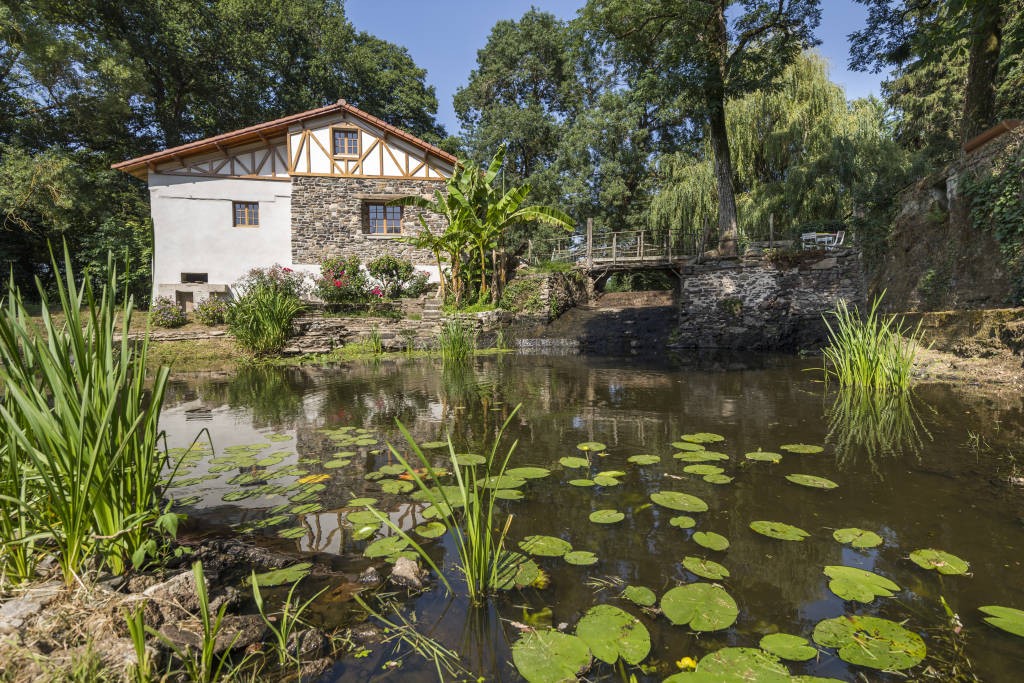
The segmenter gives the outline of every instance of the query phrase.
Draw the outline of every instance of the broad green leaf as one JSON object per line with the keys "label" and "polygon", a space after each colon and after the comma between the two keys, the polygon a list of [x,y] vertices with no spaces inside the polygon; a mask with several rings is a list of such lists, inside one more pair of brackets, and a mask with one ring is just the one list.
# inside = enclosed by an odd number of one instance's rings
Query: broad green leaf
{"label": "broad green leaf", "polygon": [[670,525],[678,528],[685,529],[693,528],[696,524],[696,520],[689,516],[681,515],[672,517],[669,521]]}
{"label": "broad green leaf", "polygon": [[535,466],[523,466],[506,470],[504,474],[507,476],[520,479],[537,479],[547,477],[552,472],[548,469]]}
{"label": "broad green leaf", "polygon": [[599,558],[593,552],[575,550],[566,553],[563,558],[569,565],[584,566],[589,566],[597,563]]}
{"label": "broad green leaf", "polygon": [[758,450],[760,451],[746,453],[744,458],[754,461],[777,463],[781,462],[783,456],[778,453]]}
{"label": "broad green leaf", "polygon": [[360,497],[351,499],[347,502],[347,506],[354,507],[358,507],[371,505],[375,505],[378,501],[377,499],[370,497]]}
{"label": "broad green leaf", "polygon": [[499,489],[503,489],[518,488],[526,484],[526,480],[521,478],[511,476],[507,474],[496,476],[494,475],[478,480],[477,485],[482,488]]}
{"label": "broad green leaf", "polygon": [[526,552],[533,555],[552,557],[562,557],[567,553],[572,551],[572,545],[568,542],[562,539],[551,536],[541,535],[530,535],[519,542],[519,547]]}
{"label": "broad green leaf", "polygon": [[560,458],[559,462],[563,467],[575,469],[584,468],[588,467],[590,464],[587,459],[573,456],[568,456]]}
{"label": "broad green leaf", "polygon": [[714,433],[700,432],[702,433],[685,434],[680,437],[684,442],[696,443],[699,444],[712,443],[724,441],[725,437]]}
{"label": "broad green leaf", "polygon": [[427,538],[437,538],[443,535],[447,530],[446,526],[442,523],[434,521],[414,527],[413,531],[422,537]]}
{"label": "broad green leaf", "polygon": [[505,500],[521,500],[525,497],[522,491],[515,489],[496,489],[493,494],[495,498]]}
{"label": "broad green leaf", "polygon": [[701,450],[703,451],[684,452],[673,454],[674,458],[684,462],[697,463],[720,461],[730,460],[729,455],[718,452]]}
{"label": "broad green leaf", "polygon": [[790,482],[807,487],[823,489],[833,489],[838,487],[838,484],[826,478],[812,475],[802,474],[790,474],[785,477]]}
{"label": "broad green leaf", "polygon": [[588,645],[594,657],[609,664],[613,664],[620,658],[628,664],[637,665],[646,658],[651,648],[650,634],[644,625],[635,617],[617,607],[605,604],[593,606],[581,619],[576,626],[576,635]]}
{"label": "broad green leaf", "polygon": [[[431,450],[445,448],[449,445],[447,441],[442,441],[431,441],[418,444],[421,450]],[[371,445],[377,441],[372,439],[369,443],[359,445]]]}
{"label": "broad green leaf", "polygon": [[657,455],[643,454],[635,455],[628,457],[626,461],[639,465],[652,465],[660,462],[661,458]]}
{"label": "broad green leaf", "polygon": [[731,483],[733,481],[733,477],[721,473],[717,474],[709,474],[704,476],[703,479],[705,482],[717,485],[723,485]]}
{"label": "broad green leaf", "polygon": [[699,451],[705,448],[702,444],[685,441],[678,441],[671,444],[675,449],[682,451]]}
{"label": "broad green leaf", "polygon": [[573,479],[568,482],[570,485],[578,487],[591,487],[595,485],[594,481],[590,479]]}
{"label": "broad green leaf", "polygon": [[398,494],[411,492],[415,487],[415,482],[403,480],[387,480],[380,483],[380,485],[383,492],[391,494]]}
{"label": "broad green leaf", "polygon": [[919,549],[910,553],[910,559],[916,564],[924,569],[935,570],[944,575],[963,575],[969,572],[969,563],[953,554],[938,549]]}
{"label": "broad green leaf", "polygon": [[796,444],[788,444],[780,446],[780,450],[784,450],[792,453],[805,454],[813,454],[823,452],[823,447],[816,445],[798,443]]}
{"label": "broad green leaf", "polygon": [[611,487],[619,485],[621,482],[615,477],[605,474],[598,474],[593,477],[593,484],[604,487]]}
{"label": "broad green leaf", "polygon": [[652,502],[669,509],[685,512],[703,512],[708,510],[708,504],[701,499],[695,496],[681,492],[669,491],[661,491],[649,495]]}
{"label": "broad green leaf", "polygon": [[598,442],[585,442],[577,444],[577,449],[586,452],[597,452],[606,450],[606,445],[602,443]]}
{"label": "broad green leaf", "polygon": [[533,584],[541,577],[541,571],[538,565],[531,559],[520,553],[511,551],[504,551],[498,564],[496,587],[501,590],[511,590],[515,588],[523,588]]}
{"label": "broad green leaf", "polygon": [[642,586],[627,586],[623,593],[623,597],[637,605],[645,607],[653,606],[657,600],[656,594],[649,588]]}
{"label": "broad green leaf", "polygon": [[[306,562],[296,564],[291,566],[255,575],[255,579],[258,586],[263,587],[272,587],[295,583],[305,577],[310,573],[312,567],[311,563]],[[244,581],[244,585],[251,585],[252,581],[252,576]]]}
{"label": "broad green leaf", "polygon": [[723,468],[712,465],[702,464],[692,464],[683,468],[683,471],[690,474],[705,475],[720,474],[724,472]]}
{"label": "broad green leaf", "polygon": [[791,680],[787,670],[773,655],[756,648],[728,647],[719,650],[701,659],[695,671],[676,674],[663,681],[663,683],[785,683]]}
{"label": "broad green leaf", "polygon": [[813,633],[813,640],[821,646],[837,648],[841,659],[851,664],[882,670],[902,670],[910,668],[921,662],[926,657],[926,646],[921,637],[896,622],[876,617],[847,615],[821,621],[816,626]]}
{"label": "broad green leaf", "polygon": [[837,542],[850,545],[855,548],[872,548],[882,544],[883,540],[881,536],[874,532],[867,530],[856,528],[844,528],[833,531],[833,537]]}
{"label": "broad green leaf", "polygon": [[396,534],[378,539],[367,546],[363,553],[365,557],[371,558],[375,558],[392,556],[406,549],[409,543],[405,538]]}
{"label": "broad green leaf", "polygon": [[588,517],[591,522],[603,524],[611,524],[619,522],[623,520],[625,516],[622,512],[612,509],[603,509],[592,512]]}
{"label": "broad green leaf", "polygon": [[887,578],[866,570],[843,566],[825,566],[824,573],[830,578],[829,589],[841,599],[865,603],[870,603],[877,597],[890,597],[900,590],[899,586]]}
{"label": "broad green leaf", "polygon": [[761,649],[782,659],[793,661],[807,661],[813,659],[818,655],[818,651],[810,645],[807,639],[799,636],[782,633],[765,635],[758,644]]}
{"label": "broad green leaf", "polygon": [[1024,637],[1024,611],[1017,609],[1001,606],[991,605],[978,608],[983,613],[988,615],[984,620],[989,624],[999,629],[1018,636]]}
{"label": "broad green leaf", "polygon": [[752,530],[760,534],[777,540],[794,541],[801,541],[805,538],[811,535],[802,529],[785,523],[770,521],[754,521],[749,525]]}
{"label": "broad green leaf", "polygon": [[592,660],[590,650],[586,643],[578,637],[553,630],[541,630],[525,633],[512,647],[512,658],[518,672],[529,683],[566,683],[575,682],[579,676],[589,668]]}
{"label": "broad green leaf", "polygon": [[478,465],[486,463],[486,458],[482,455],[471,453],[465,453],[455,455],[455,462],[460,466],[464,467]]}
{"label": "broad green leaf", "polygon": [[730,577],[729,571],[722,565],[714,561],[691,556],[687,556],[682,561],[683,566],[692,573],[703,578],[715,581]]}
{"label": "broad green leaf", "polygon": [[715,631],[727,628],[735,622],[739,612],[736,602],[721,586],[707,583],[692,583],[670,589],[661,599],[661,610],[674,625],[688,625],[695,631]]}
{"label": "broad green leaf", "polygon": [[723,551],[727,549],[730,544],[727,538],[714,532],[706,532],[700,531],[693,534],[692,538],[698,545],[714,551]]}

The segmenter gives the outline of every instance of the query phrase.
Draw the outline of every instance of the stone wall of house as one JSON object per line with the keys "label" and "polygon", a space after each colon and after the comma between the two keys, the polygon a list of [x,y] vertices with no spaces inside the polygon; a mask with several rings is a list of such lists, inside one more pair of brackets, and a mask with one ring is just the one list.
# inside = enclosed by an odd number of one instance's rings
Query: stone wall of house
{"label": "stone wall of house", "polygon": [[859,306],[865,301],[865,281],[859,252],[849,249],[830,253],[816,252],[796,255],[792,262],[780,262],[762,258],[722,261],[686,267],[680,283],[678,327],[671,340],[671,346],[681,348],[709,348],[792,351],[820,346],[827,337],[821,314],[831,310],[840,299]]}
{"label": "stone wall of house", "polygon": [[[318,264],[324,257],[357,255],[364,263],[386,252],[407,259],[418,265],[435,265],[431,251],[414,248],[392,237],[371,236],[366,233],[368,222],[366,207],[368,201],[386,201],[410,195],[432,197],[435,190],[444,190],[441,182],[428,180],[292,176],[291,181],[292,259],[295,264]],[[446,225],[441,215],[411,207],[403,207],[402,232],[406,235],[417,234],[423,229],[418,217],[422,214],[432,231],[441,233]]]}

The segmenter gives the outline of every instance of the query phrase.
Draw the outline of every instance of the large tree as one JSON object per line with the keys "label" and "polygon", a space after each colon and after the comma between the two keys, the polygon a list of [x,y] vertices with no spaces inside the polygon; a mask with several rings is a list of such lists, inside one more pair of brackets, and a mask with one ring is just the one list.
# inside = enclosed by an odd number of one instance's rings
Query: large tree
{"label": "large tree", "polygon": [[805,48],[815,44],[814,31],[820,20],[819,0],[659,0],[639,3],[628,0],[590,0],[580,14],[592,37],[604,48],[606,58],[634,96],[646,103],[652,120],[651,131],[667,147],[692,120],[705,125],[714,162],[714,175],[718,193],[718,253],[723,256],[736,255],[737,217],[725,109],[728,100],[756,90],[772,88],[782,72]]}

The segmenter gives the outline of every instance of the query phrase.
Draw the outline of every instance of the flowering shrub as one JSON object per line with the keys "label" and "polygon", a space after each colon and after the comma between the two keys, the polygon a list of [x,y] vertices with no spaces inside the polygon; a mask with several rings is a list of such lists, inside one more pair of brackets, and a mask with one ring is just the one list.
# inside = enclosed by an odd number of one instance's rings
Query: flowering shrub
{"label": "flowering shrub", "polygon": [[221,298],[213,297],[209,297],[198,304],[194,310],[194,314],[197,321],[208,326],[217,325],[225,323],[228,306],[227,302]]}
{"label": "flowering shrub", "polygon": [[168,297],[164,296],[157,298],[153,303],[150,309],[149,316],[149,320],[154,326],[166,328],[174,328],[184,326],[188,321],[185,312],[177,305],[175,301]]}
{"label": "flowering shrub", "polygon": [[424,293],[428,287],[430,274],[426,271],[415,271],[412,277],[404,287],[404,296],[415,298]]}
{"label": "flowering shrub", "polygon": [[235,283],[234,287],[244,292],[251,291],[258,288],[262,288],[300,299],[309,292],[309,282],[305,274],[279,264],[265,268],[252,268],[245,276]]}
{"label": "flowering shrub", "polygon": [[368,300],[370,291],[365,273],[360,269],[360,260],[356,255],[347,259],[341,258],[328,258],[321,261],[321,275],[314,280],[314,290],[317,296],[327,303],[361,303]]}
{"label": "flowering shrub", "polygon": [[409,260],[398,258],[389,254],[384,254],[374,259],[367,264],[367,272],[379,283],[383,296],[387,298],[397,298],[405,294],[408,286],[414,278],[414,266]]}

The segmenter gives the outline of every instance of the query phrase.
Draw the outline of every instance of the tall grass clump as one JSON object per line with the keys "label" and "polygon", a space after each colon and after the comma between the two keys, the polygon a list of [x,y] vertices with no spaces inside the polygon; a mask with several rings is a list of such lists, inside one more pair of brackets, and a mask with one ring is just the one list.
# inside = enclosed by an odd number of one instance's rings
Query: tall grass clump
{"label": "tall grass clump", "polygon": [[158,448],[162,435],[158,425],[169,370],[162,368],[147,382],[148,338],[133,342],[128,335],[134,308],[130,296],[118,305],[114,284],[118,274],[109,258],[103,287],[98,295],[89,281],[78,284],[65,246],[63,269],[55,261],[57,307],[51,305],[45,286],[37,279],[41,319],[31,321],[21,294],[12,279],[8,282],[0,317],[0,577],[15,583],[30,578],[38,561],[45,556],[54,556],[68,585],[88,569],[106,568],[117,575],[130,564],[139,566],[156,553],[161,536],[175,532],[178,516],[161,511],[162,480],[168,456],[166,450]]}
{"label": "tall grass clump", "polygon": [[463,363],[471,357],[474,351],[476,343],[476,334],[470,326],[458,320],[449,319],[442,324],[438,338],[438,344],[444,363]]}
{"label": "tall grass clump", "polygon": [[282,349],[290,331],[292,320],[302,309],[302,305],[297,296],[280,288],[258,285],[248,290],[239,298],[229,304],[226,318],[229,330],[241,346],[249,352],[259,356],[277,353]]}
{"label": "tall grass clump", "polygon": [[[455,486],[431,486],[430,482],[438,482],[442,474],[428,459],[403,424],[398,425],[418,463],[411,463],[393,446],[389,444],[390,453],[401,463],[420,489],[442,513],[438,518],[445,526],[456,547],[458,568],[465,577],[469,599],[473,605],[481,605],[487,596],[501,587],[509,558],[504,549],[504,543],[512,518],[511,514],[499,524],[496,489],[482,484],[495,481],[504,474],[519,442],[514,442],[502,456],[498,450],[504,433],[518,411],[518,405],[504,422],[484,462],[477,465],[461,466],[450,437],[448,441],[450,466],[455,478]],[[374,510],[380,520],[408,541],[421,558],[437,573],[440,581],[451,591],[451,585],[424,550],[386,515]]]}
{"label": "tall grass clump", "polygon": [[874,390],[907,391],[910,386],[913,362],[922,338],[920,324],[912,329],[905,325],[903,320],[881,314],[878,310],[882,295],[874,300],[866,317],[861,315],[860,311],[847,305],[846,301],[840,301],[831,315],[835,319],[830,323],[828,316],[824,317],[829,336],[829,344],[823,351],[823,370],[826,383],[834,378],[843,387],[855,387]]}

